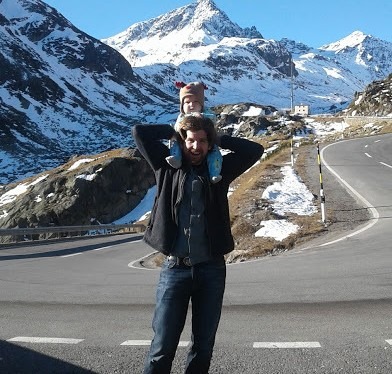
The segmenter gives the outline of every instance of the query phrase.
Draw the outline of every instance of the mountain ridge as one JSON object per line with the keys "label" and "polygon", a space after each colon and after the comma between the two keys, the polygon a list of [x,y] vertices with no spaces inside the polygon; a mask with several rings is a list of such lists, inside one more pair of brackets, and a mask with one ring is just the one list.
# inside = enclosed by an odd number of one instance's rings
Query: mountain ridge
{"label": "mountain ridge", "polygon": [[[356,92],[361,90],[371,81],[384,78],[392,71],[392,44],[361,32],[356,31],[338,41],[316,48],[285,39],[280,41],[264,39],[259,31],[254,27],[251,37],[236,24],[232,23],[225,13],[220,10],[212,0],[201,0],[144,22],[143,36],[135,35],[134,31],[138,24],[132,25],[121,33],[102,40],[123,54],[133,67],[135,72],[153,84],[159,83],[167,93],[172,94],[171,81],[176,80],[202,80],[210,87],[209,96],[211,106],[223,103],[221,98],[226,97],[225,103],[241,102],[245,101],[271,105],[281,108],[291,107],[291,85],[296,102],[310,104],[314,113],[326,112],[346,107]],[[210,24],[213,17],[219,19],[220,27],[204,27]],[[230,97],[224,93],[237,91],[237,95]],[[182,25],[185,18],[187,25],[173,29],[173,25]],[[155,30],[149,38],[149,30]],[[158,30],[165,30],[164,34]]]}

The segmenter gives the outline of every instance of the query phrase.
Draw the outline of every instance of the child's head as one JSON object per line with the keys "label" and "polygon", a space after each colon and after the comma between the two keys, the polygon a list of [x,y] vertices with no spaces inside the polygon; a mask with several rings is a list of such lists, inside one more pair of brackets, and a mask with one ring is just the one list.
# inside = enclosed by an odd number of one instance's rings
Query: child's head
{"label": "child's head", "polygon": [[203,112],[204,108],[204,90],[208,88],[201,82],[193,82],[186,84],[182,82],[176,82],[176,86],[180,89],[179,98],[180,96],[180,112],[183,114],[189,114],[193,112]]}

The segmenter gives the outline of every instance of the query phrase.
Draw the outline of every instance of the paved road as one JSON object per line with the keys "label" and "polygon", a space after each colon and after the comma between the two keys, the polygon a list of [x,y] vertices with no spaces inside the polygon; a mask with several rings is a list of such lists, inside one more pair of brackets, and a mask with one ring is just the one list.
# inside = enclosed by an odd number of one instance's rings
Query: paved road
{"label": "paved road", "polygon": [[[392,232],[392,137],[388,135],[337,143],[322,150],[327,173],[329,168],[342,179],[375,215],[357,234],[349,233],[341,240],[322,246],[310,246],[252,262],[228,266],[228,278],[222,318],[210,373],[392,373]],[[22,246],[0,250],[0,373],[139,373],[152,335],[150,326],[158,271],[141,269],[134,266],[136,260],[152,252],[140,240],[139,236],[126,235],[35,246]],[[173,373],[180,373],[190,337],[188,320],[174,364]]]}

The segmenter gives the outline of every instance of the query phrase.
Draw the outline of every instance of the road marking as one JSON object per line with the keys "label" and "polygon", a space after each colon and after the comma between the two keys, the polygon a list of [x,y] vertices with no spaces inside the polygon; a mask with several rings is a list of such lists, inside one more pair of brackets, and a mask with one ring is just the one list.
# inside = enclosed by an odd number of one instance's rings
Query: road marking
{"label": "road marking", "polygon": [[373,157],[369,154],[365,152],[365,154],[368,158],[372,158]]}
{"label": "road marking", "polygon": [[387,343],[391,345],[392,345],[392,339],[390,340],[386,340]]}
{"label": "road marking", "polygon": [[112,245],[108,246],[107,246],[94,249],[94,251],[97,251],[110,248],[114,246]]}
{"label": "road marking", "polygon": [[[323,244],[316,247],[328,246],[326,245],[334,244],[338,242],[354,236],[363,232],[369,229],[377,223],[379,218],[379,214],[376,208],[374,207],[361,195],[333,170],[326,162],[323,156],[325,150],[336,143],[333,143],[328,145],[321,150],[321,158],[326,168],[345,186],[352,195],[356,197],[364,203],[364,207],[368,208],[374,218],[370,220],[370,223],[356,231],[355,231],[350,234],[329,242]],[[348,141],[350,140],[345,140]]]}
{"label": "road marking", "polygon": [[151,344],[151,340],[127,340],[120,344],[120,345],[135,346],[149,346]]}
{"label": "road marking", "polygon": [[379,163],[390,168],[392,168],[392,166],[383,162],[381,162]]}
{"label": "road marking", "polygon": [[128,264],[128,267],[131,268],[142,270],[153,271],[160,270],[160,269],[159,265],[157,268],[150,268],[144,267],[140,264],[147,258],[148,258],[153,255],[157,254],[156,250],[155,252],[151,252],[151,253],[144,256],[143,257],[133,261]]}
{"label": "road marking", "polygon": [[84,340],[84,339],[61,338],[45,337],[32,337],[18,336],[20,337],[16,337],[6,340],[9,342],[15,342],[36,343],[42,343],[61,344],[77,344]]}
{"label": "road marking", "polygon": [[[121,345],[132,346],[150,346],[151,344],[151,340],[128,340],[121,343]],[[178,347],[185,347],[189,346],[190,341],[180,341],[178,345]]]}
{"label": "road marking", "polygon": [[68,255],[64,255],[60,257],[65,258],[75,256],[82,254],[82,252],[78,252],[76,253],[70,254]]}
{"label": "road marking", "polygon": [[[63,258],[71,257],[83,254],[85,252],[76,252],[76,253],[60,256]],[[92,250],[97,251],[113,247],[113,245],[111,245],[110,246],[100,247]]]}
{"label": "road marking", "polygon": [[321,346],[319,342],[254,342],[253,344],[253,348],[277,349],[299,348],[320,348]]}

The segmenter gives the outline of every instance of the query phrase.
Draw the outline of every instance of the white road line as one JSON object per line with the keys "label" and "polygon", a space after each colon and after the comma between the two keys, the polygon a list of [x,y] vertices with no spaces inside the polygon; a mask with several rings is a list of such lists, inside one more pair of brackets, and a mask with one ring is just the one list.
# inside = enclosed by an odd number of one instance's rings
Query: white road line
{"label": "white road line", "polygon": [[372,158],[373,157],[369,154],[365,152],[365,154],[368,158]]}
{"label": "white road line", "polygon": [[[151,340],[128,340],[121,343],[121,345],[132,346],[148,346],[151,344]],[[189,346],[190,341],[180,341],[178,345],[178,347],[185,347]]]}
{"label": "white road line", "polygon": [[320,348],[321,346],[319,342],[254,342],[253,344],[253,348],[277,349],[299,348]]}
{"label": "white road line", "polygon": [[149,346],[151,344],[151,340],[127,340],[120,344],[120,345],[125,346]]}
{"label": "white road line", "polygon": [[83,253],[81,252],[76,252],[78,253],[68,254],[70,255],[66,255],[60,256],[63,258],[71,257],[75,256],[80,255]]}
{"label": "white road line", "polygon": [[390,168],[392,168],[392,166],[388,164],[381,162],[379,163]]}
{"label": "white road line", "polygon": [[[379,214],[376,208],[374,207],[361,195],[342,178],[327,164],[323,156],[325,150],[329,147],[333,145],[334,143],[328,145],[321,150],[321,158],[326,168],[345,186],[352,195],[356,197],[364,203],[364,207],[368,208],[372,215],[374,219],[370,220],[369,224],[350,234],[329,242],[319,245],[319,247],[330,245],[354,236],[369,229],[377,223],[379,218]],[[350,140],[345,140],[348,141]]]}
{"label": "white road line", "polygon": [[[76,253],[60,256],[63,258],[71,257],[83,254],[85,252],[76,252]],[[109,246],[101,247],[94,249],[94,251],[98,251],[104,249],[110,248],[114,246],[112,245]]]}
{"label": "white road line", "polygon": [[158,252],[152,252],[146,255],[141,258],[135,260],[129,263],[127,267],[137,269],[141,270],[154,271],[160,270],[160,267],[156,268],[149,268],[140,266],[140,263],[145,259],[157,253]]}
{"label": "white road line", "polygon": [[387,343],[391,345],[392,345],[392,339],[390,340],[386,340]]}
{"label": "white road line", "polygon": [[32,337],[18,336],[20,337],[16,337],[6,340],[9,342],[15,342],[36,343],[41,343],[60,344],[77,344],[83,341],[84,339],[61,338],[45,337]]}
{"label": "white road line", "polygon": [[114,246],[112,245],[108,246],[107,246],[94,249],[94,251],[97,251],[110,248]]}

